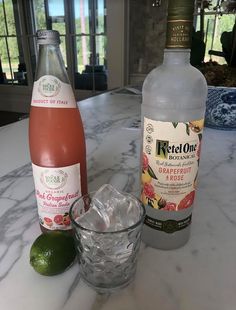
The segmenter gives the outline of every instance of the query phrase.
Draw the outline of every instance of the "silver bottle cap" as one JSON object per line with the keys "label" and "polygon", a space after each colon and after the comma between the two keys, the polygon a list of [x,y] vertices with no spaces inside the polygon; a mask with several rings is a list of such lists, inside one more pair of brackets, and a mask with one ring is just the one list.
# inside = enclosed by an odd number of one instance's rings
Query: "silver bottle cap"
{"label": "silver bottle cap", "polygon": [[60,35],[58,31],[54,30],[38,30],[36,34],[37,42],[37,43],[41,45],[42,44],[60,44]]}

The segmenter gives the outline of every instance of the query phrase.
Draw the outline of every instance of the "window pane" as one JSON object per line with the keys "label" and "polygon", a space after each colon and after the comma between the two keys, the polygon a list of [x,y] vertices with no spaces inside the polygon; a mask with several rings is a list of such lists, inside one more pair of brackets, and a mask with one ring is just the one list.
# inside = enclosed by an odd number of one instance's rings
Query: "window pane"
{"label": "window pane", "polygon": [[[10,80],[12,79],[11,70],[12,68],[12,75],[13,73],[13,72],[18,70],[18,60],[19,58],[17,45],[16,38],[7,38],[7,43],[6,45],[6,39],[4,38],[5,39],[1,39],[0,44],[1,48],[2,60],[2,68],[6,75],[6,78]],[[8,45],[10,60],[10,65],[7,53],[7,45],[8,43]],[[5,50],[5,53],[2,53],[2,48],[6,49]],[[11,64],[11,68],[10,70],[10,66]]]}
{"label": "window pane", "polygon": [[[222,15],[224,16],[217,17],[217,19],[215,35],[213,43],[213,47],[212,49],[216,51],[223,51],[221,41],[221,37],[223,33],[232,31],[235,19],[235,16],[233,15]],[[215,55],[214,59],[220,63],[226,63],[226,61],[224,57],[216,57]]]}
{"label": "window pane", "polygon": [[0,31],[0,35],[4,35],[6,34],[6,30],[4,18],[3,9],[3,4],[4,3],[0,2],[0,24],[1,22]]}
{"label": "window pane", "polygon": [[218,20],[219,18],[217,30],[217,35],[221,35],[222,32],[227,31],[232,31],[236,18],[235,15],[231,14],[226,14],[219,17],[218,16]]}
{"label": "window pane", "polygon": [[[61,42],[60,46],[62,53],[63,59],[65,63],[65,65],[67,65],[66,58],[66,53],[65,36],[66,32],[65,23],[65,19],[64,0],[48,0],[48,7],[49,13],[48,28],[47,26],[45,8],[44,4],[44,0],[34,0],[34,12],[36,24],[36,30],[41,29],[51,29],[59,31],[60,35]],[[32,62],[35,63],[35,59],[32,59]]]}
{"label": "window pane", "polygon": [[105,65],[106,67],[106,60],[105,62],[106,56],[106,37],[101,35],[97,36],[96,37],[96,61],[97,59],[96,64],[101,65]]}
{"label": "window pane", "polygon": [[64,0],[48,0],[49,12],[49,16],[64,16]]}
{"label": "window pane", "polygon": [[12,69],[13,71],[17,71],[19,62],[19,52],[17,43],[17,39],[12,37],[11,37],[6,40],[8,40],[8,44],[10,56],[10,58]]}
{"label": "window pane", "polygon": [[96,24],[96,33],[104,33],[105,31],[105,20],[106,16],[105,15],[106,13],[104,0],[97,0],[97,14],[96,19],[97,17]]}
{"label": "window pane", "polygon": [[52,21],[52,29],[55,30],[59,31],[60,34],[65,34],[65,19],[64,14],[65,16],[64,7],[64,1],[62,0],[49,0],[49,15]]}
{"label": "window pane", "polygon": [[209,60],[209,56],[208,51],[212,49],[213,39],[214,24],[215,18],[214,16],[208,15],[209,16],[205,16],[204,20],[204,24],[205,40],[206,46],[205,57],[205,61],[207,61]]}
{"label": "window pane", "polygon": [[[221,36],[223,32],[227,32],[232,31],[233,26],[235,21],[235,16],[232,14],[224,14],[224,15],[216,17],[215,32],[215,36],[214,34],[214,30],[215,16],[213,15],[206,15],[204,18],[204,22],[205,40],[206,44],[205,61],[209,61],[211,59],[218,62],[218,63],[222,64],[226,63],[225,57],[221,57],[213,55],[210,57],[209,53],[209,49],[217,52],[222,52]],[[200,16],[198,16],[197,21],[197,26],[196,28],[198,32],[200,29]]]}
{"label": "window pane", "polygon": [[53,30],[57,30],[60,34],[60,38],[61,42],[60,47],[65,65],[66,66],[67,66],[66,59],[66,43],[65,36],[66,32],[65,23],[65,15],[64,4],[64,0],[50,0],[48,1],[49,9],[49,15],[51,19],[52,23],[52,28]]}
{"label": "window pane", "polygon": [[[12,0],[5,0],[0,2],[0,23],[1,35],[5,36],[0,39],[0,52],[2,72],[1,72],[1,83],[9,83],[22,84],[27,85],[26,74],[26,67],[24,62],[24,58],[22,45],[21,38],[20,34],[21,34],[18,14],[16,5],[18,4]],[[17,28],[18,32],[16,34],[16,21],[18,26]],[[14,9],[13,11],[13,2],[14,2]],[[5,15],[3,14],[5,9]],[[6,14],[6,19],[4,18]]]}
{"label": "window pane", "polygon": [[12,0],[6,0],[4,1],[5,5],[6,17],[8,30],[8,34],[11,35],[15,35],[16,33],[15,21],[14,16],[13,9]]}
{"label": "window pane", "polygon": [[105,0],[74,0],[75,15],[76,41],[77,56],[76,59],[77,66],[75,76],[75,86],[77,89],[100,90],[107,90],[107,77],[104,65],[106,66],[106,36],[100,34],[106,33],[106,17]]}
{"label": "window pane", "polygon": [[81,72],[86,69],[84,67],[90,63],[90,57],[92,53],[90,50],[90,37],[86,36],[76,37],[77,55],[77,72],[83,73]]}
{"label": "window pane", "polygon": [[7,53],[6,41],[5,38],[0,38],[0,51],[2,67],[3,73],[5,76],[5,78],[9,78],[10,80],[11,76],[9,64]]}
{"label": "window pane", "polygon": [[[101,36],[99,43],[101,47],[100,55],[96,54],[96,63],[93,67],[93,62],[92,51],[90,48],[90,43],[93,37],[83,36],[81,37],[77,37],[77,68],[78,72],[75,75],[75,89],[100,90],[107,90],[107,76],[106,72],[103,67],[104,59],[104,51],[102,48],[104,45],[104,37]],[[99,64],[100,61],[100,66]]]}
{"label": "window pane", "polygon": [[66,32],[66,28],[64,20],[64,17],[59,17],[61,18],[55,17],[57,18],[53,18],[52,21],[53,21],[52,25],[52,29],[55,30],[59,31],[60,34],[65,34]]}
{"label": "window pane", "polygon": [[[7,37],[7,43],[5,38],[1,38],[0,41],[0,52],[2,56],[1,58],[2,64],[2,68],[5,79],[4,83],[11,83],[23,85],[27,85],[27,79],[26,68],[22,54],[19,58],[19,52],[18,48],[17,39],[16,37]],[[7,47],[8,45],[10,59],[8,59],[7,51]],[[21,61],[18,59],[21,58]],[[11,75],[11,71],[12,69],[12,73]]]}
{"label": "window pane", "polygon": [[89,1],[87,0],[74,0],[75,16],[75,23],[76,33],[79,34],[84,33],[88,34],[89,32]]}
{"label": "window pane", "polygon": [[35,0],[33,1],[34,13],[36,26],[36,30],[41,29],[46,29],[46,20],[45,13],[44,0]]}
{"label": "window pane", "polygon": [[[57,21],[52,23],[52,28],[53,30],[57,30],[61,35],[65,35],[65,24],[64,19],[63,17],[63,22],[59,22],[59,20],[58,18]],[[57,19],[52,19],[55,21]],[[61,18],[60,21],[62,20]]]}

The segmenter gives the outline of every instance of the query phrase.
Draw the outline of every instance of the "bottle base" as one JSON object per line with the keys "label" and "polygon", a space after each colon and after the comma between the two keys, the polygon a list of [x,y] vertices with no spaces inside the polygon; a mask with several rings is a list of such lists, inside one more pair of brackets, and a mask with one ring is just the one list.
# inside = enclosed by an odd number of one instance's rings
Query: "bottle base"
{"label": "bottle base", "polygon": [[190,237],[190,229],[191,225],[184,229],[171,234],[156,230],[155,230],[144,224],[143,228],[142,237],[142,241],[150,247],[162,250],[171,250],[179,248],[185,245],[188,241]]}

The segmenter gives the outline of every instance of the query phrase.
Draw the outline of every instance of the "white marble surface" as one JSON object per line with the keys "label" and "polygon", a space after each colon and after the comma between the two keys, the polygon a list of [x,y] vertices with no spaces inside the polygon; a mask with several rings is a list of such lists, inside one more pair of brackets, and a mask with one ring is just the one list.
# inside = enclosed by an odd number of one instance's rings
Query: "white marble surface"
{"label": "white marble surface", "polygon": [[[63,274],[52,277],[43,277],[34,272],[29,263],[29,252],[32,242],[40,233],[37,221],[37,215],[27,141],[27,119],[17,123],[0,128],[0,141],[1,145],[0,160],[0,292],[0,310],[11,310],[61,310],[151,310],[155,309],[170,310],[236,310],[236,304],[236,153],[236,132],[226,132],[209,129],[205,129],[200,169],[199,186],[196,197],[193,219],[191,239],[183,248],[171,251],[155,250],[142,244],[135,282],[125,289],[110,295],[98,295],[80,280],[77,264]],[[138,124],[140,116],[140,98],[136,96],[106,94],[83,101],[80,106],[85,126],[87,141],[89,189],[94,190],[102,184],[109,182],[120,188],[135,193],[138,189],[138,166],[140,130],[131,126]]]}
{"label": "white marble surface", "polygon": [[29,163],[30,159],[28,147],[28,119],[24,119],[24,120],[16,122],[6,126],[0,127],[0,177],[17,168],[18,168],[27,163]]}

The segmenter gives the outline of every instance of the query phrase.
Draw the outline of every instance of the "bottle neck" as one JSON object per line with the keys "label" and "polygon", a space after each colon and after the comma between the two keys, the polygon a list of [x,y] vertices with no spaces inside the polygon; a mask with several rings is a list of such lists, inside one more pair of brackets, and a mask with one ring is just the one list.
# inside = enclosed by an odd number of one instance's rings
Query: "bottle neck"
{"label": "bottle neck", "polygon": [[165,49],[164,54],[164,59],[163,64],[166,65],[182,65],[186,64],[186,65],[190,63],[190,50],[188,49]]}
{"label": "bottle neck", "polygon": [[167,35],[166,40],[166,48],[172,48],[176,49],[180,48],[187,49],[191,47],[192,32],[193,24],[194,0],[169,0],[168,3],[167,31],[166,32]]}
{"label": "bottle neck", "polygon": [[38,63],[36,71],[35,80],[37,80],[41,77],[45,75],[51,75],[56,77],[62,81],[62,82],[69,83],[69,81],[62,56],[61,53],[60,49],[58,44],[41,44],[43,45],[39,45],[39,54]]}
{"label": "bottle neck", "polygon": [[187,21],[183,20],[177,21],[168,21],[167,24],[166,48],[181,49],[187,49],[191,47],[192,35],[192,21]]}

